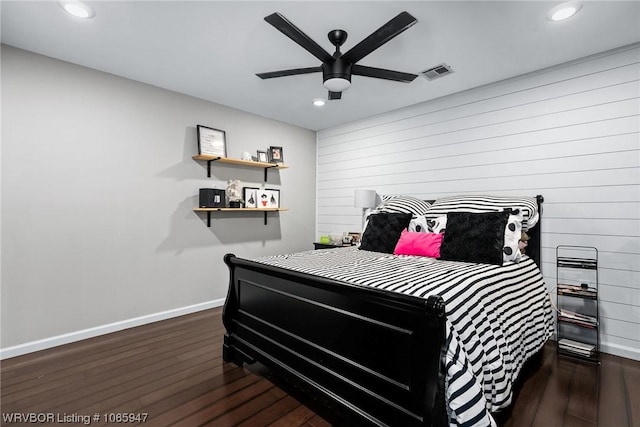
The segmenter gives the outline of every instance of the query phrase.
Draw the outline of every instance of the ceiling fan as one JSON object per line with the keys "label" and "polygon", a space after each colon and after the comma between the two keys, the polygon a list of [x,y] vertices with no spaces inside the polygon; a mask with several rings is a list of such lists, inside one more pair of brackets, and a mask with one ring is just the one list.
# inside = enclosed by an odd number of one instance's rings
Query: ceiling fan
{"label": "ceiling fan", "polygon": [[322,62],[321,66],[276,71],[256,74],[260,78],[265,79],[318,72],[323,72],[323,86],[329,90],[328,100],[341,99],[342,92],[351,86],[351,75],[356,75],[403,82],[412,82],[418,75],[413,74],[365,66],[356,64],[360,60],[416,23],[417,19],[406,12],[402,12],[382,26],[344,54],[340,51],[340,47],[347,40],[347,32],[339,29],[333,30],[328,33],[329,40],[336,48],[334,55],[330,54],[283,16],[276,12],[263,19],[312,54]]}

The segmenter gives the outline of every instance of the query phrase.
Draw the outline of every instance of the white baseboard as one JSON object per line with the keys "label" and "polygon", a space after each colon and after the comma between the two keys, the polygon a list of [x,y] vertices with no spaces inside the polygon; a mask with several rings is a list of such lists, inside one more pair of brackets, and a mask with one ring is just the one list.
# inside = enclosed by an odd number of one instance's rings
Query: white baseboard
{"label": "white baseboard", "polygon": [[60,335],[2,349],[0,349],[0,360],[6,359],[66,344],[102,335],[171,318],[221,306],[224,304],[224,299],[219,299],[197,304],[134,318],[109,324]]}
{"label": "white baseboard", "polygon": [[634,360],[640,361],[640,349],[624,346],[618,344],[614,344],[603,342],[601,342],[601,352]]}

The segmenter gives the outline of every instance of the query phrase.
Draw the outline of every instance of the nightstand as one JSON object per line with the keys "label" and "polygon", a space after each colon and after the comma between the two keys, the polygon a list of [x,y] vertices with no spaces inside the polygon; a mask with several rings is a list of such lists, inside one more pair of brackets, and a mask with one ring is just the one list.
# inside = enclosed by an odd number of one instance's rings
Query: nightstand
{"label": "nightstand", "polygon": [[339,244],[339,245],[323,243],[318,242],[314,242],[314,248],[315,250],[322,249],[329,249],[333,248],[348,247],[352,245],[345,245]]}

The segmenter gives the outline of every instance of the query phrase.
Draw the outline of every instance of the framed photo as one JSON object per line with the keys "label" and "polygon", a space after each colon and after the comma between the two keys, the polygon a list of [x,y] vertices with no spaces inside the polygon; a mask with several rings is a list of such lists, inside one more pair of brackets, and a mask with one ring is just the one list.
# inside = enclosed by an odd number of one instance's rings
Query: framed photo
{"label": "framed photo", "polygon": [[258,194],[259,188],[249,187],[243,187],[243,198],[245,202],[245,208],[258,208]]}
{"label": "framed photo", "polygon": [[270,146],[269,151],[269,159],[271,163],[282,163],[284,162],[283,157],[283,150],[281,146]]}
{"label": "framed photo", "polygon": [[258,150],[257,153],[257,161],[259,162],[268,163],[269,161],[269,159],[267,151]]}
{"label": "framed photo", "polygon": [[259,191],[258,192],[258,206],[256,207],[263,208],[280,208],[280,191],[275,189],[264,189]]}
{"label": "framed photo", "polygon": [[354,245],[359,243],[361,238],[361,232],[349,232],[349,236],[350,235],[352,240],[352,244]]}
{"label": "framed photo", "polygon": [[227,157],[226,142],[226,136],[225,131],[212,128],[200,125],[197,125],[198,145],[199,154],[204,155],[210,155],[223,157]]}

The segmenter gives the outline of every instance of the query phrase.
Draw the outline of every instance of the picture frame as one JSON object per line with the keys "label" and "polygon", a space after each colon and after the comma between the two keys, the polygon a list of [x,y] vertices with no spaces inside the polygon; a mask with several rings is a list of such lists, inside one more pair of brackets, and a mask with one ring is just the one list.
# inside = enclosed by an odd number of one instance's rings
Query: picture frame
{"label": "picture frame", "polygon": [[258,208],[258,192],[260,189],[256,187],[243,187],[243,199],[245,203],[245,208]]}
{"label": "picture frame", "polygon": [[257,150],[257,161],[260,162],[265,163],[269,163],[269,156],[267,151],[265,150]]}
{"label": "picture frame", "polygon": [[209,155],[223,157],[227,157],[226,137],[226,133],[225,131],[201,125],[197,125],[198,151],[200,155]]}
{"label": "picture frame", "polygon": [[352,245],[354,245],[359,244],[359,243],[361,239],[361,232],[349,232],[348,234],[351,236],[352,240]]}
{"label": "picture frame", "polygon": [[257,200],[258,198],[258,208],[280,208],[280,191],[276,189],[263,189],[258,191]]}
{"label": "picture frame", "polygon": [[270,146],[269,149],[269,159],[270,163],[282,163],[284,162],[283,153],[283,148],[280,146]]}

